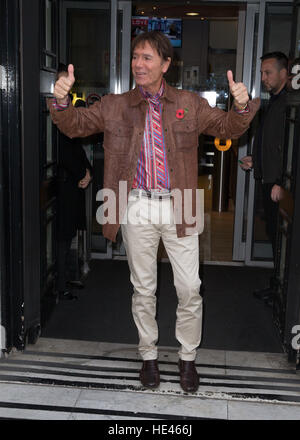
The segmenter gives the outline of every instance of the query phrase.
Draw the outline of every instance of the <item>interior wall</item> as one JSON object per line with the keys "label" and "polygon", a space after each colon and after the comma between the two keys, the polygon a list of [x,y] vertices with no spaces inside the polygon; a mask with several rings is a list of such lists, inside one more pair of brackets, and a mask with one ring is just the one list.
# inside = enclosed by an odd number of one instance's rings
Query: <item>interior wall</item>
{"label": "interior wall", "polygon": [[174,52],[177,59],[181,60],[183,67],[183,78],[185,78],[185,70],[198,65],[199,73],[198,72],[200,84],[204,84],[210,72],[218,76],[224,76],[226,79],[226,72],[229,68],[235,72],[236,66],[237,34],[238,36],[238,20],[219,20],[183,19],[183,25],[182,48],[176,48]]}
{"label": "interior wall", "polygon": [[[80,10],[73,10],[68,12],[68,33],[67,44],[68,62],[72,62],[76,68],[76,79],[78,84],[83,84],[83,88],[90,87],[93,91],[100,89],[108,90],[109,86],[109,51],[105,49],[109,47],[110,31],[109,10],[98,11]],[[99,40],[99,29],[101,29],[101,37]]]}
{"label": "interior wall", "polygon": [[236,49],[237,45],[238,20],[228,20],[224,21],[218,20],[209,20],[209,46],[218,49]]}
{"label": "interior wall", "polygon": [[209,22],[206,20],[183,20],[183,36],[181,54],[184,67],[195,66],[199,66],[199,75],[206,77],[207,73],[208,57],[209,31]]}
{"label": "interior wall", "polygon": [[237,46],[238,24],[238,20],[228,20],[224,21],[220,20],[209,20],[209,71],[218,76],[223,76],[226,80],[226,71],[230,69],[235,73],[236,67],[236,54]]}
{"label": "interior wall", "polygon": [[284,53],[288,56],[290,47],[290,41],[291,29],[292,25],[290,16],[283,16],[279,17],[273,17],[269,22],[268,32],[265,39],[264,52],[280,51]]}

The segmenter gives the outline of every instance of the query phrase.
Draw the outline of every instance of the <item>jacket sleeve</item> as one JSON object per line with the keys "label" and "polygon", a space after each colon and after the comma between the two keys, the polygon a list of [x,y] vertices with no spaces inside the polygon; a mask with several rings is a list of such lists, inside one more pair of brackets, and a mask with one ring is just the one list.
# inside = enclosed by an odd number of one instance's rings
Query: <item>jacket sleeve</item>
{"label": "jacket sleeve", "polygon": [[85,137],[104,131],[103,104],[103,99],[95,103],[91,106],[87,108],[79,107],[75,109],[71,103],[65,110],[57,110],[54,105],[54,99],[51,98],[46,101],[53,121],[62,133],[71,138],[81,137]]}
{"label": "jacket sleeve", "polygon": [[198,123],[199,131],[204,134],[217,137],[221,139],[235,139],[240,137],[248,128],[260,105],[260,99],[256,98],[248,103],[249,112],[239,113],[232,108],[227,112],[224,111],[216,107],[212,108],[204,98],[199,98],[200,99],[197,115],[198,115]]}

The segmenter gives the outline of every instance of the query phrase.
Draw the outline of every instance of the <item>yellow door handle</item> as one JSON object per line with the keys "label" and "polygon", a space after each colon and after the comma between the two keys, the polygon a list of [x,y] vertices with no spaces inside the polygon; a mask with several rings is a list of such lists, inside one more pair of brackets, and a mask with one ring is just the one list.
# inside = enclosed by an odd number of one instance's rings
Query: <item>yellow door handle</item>
{"label": "yellow door handle", "polygon": [[214,141],[215,147],[220,151],[226,151],[231,147],[232,143],[231,139],[226,139],[226,144],[221,144],[220,142],[220,138],[215,138]]}

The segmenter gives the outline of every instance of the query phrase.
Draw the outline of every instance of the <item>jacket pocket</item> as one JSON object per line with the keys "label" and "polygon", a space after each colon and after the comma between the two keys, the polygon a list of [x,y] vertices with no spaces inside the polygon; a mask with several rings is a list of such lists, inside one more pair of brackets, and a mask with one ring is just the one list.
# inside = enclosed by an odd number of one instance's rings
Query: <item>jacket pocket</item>
{"label": "jacket pocket", "polygon": [[176,149],[180,151],[186,151],[198,147],[198,137],[197,122],[194,118],[190,120],[186,120],[176,121],[173,124],[173,133],[175,140]]}
{"label": "jacket pocket", "polygon": [[122,121],[107,121],[104,134],[104,141],[103,145],[104,149],[113,154],[125,154],[129,153],[130,148],[130,144],[133,131],[133,127],[126,124]]}

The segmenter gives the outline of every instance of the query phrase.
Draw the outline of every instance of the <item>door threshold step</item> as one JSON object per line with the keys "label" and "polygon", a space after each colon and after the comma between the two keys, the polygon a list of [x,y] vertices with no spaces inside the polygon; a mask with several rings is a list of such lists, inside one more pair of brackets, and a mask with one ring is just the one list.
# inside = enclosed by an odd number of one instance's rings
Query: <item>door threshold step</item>
{"label": "door threshold step", "polygon": [[137,393],[160,395],[171,395],[185,397],[242,400],[261,402],[274,402],[300,404],[300,378],[295,369],[287,362],[285,354],[278,353],[234,352],[220,350],[198,349],[196,363],[200,378],[199,390],[195,393],[187,394],[180,387],[179,378],[177,349],[173,347],[160,347],[159,352],[159,362],[161,377],[161,383],[159,388],[154,390],[145,389],[139,382],[139,371],[141,367],[141,360],[135,345],[40,338],[37,344],[29,346],[22,352],[15,351],[7,357],[0,360],[0,382],[88,389],[132,392]]}

